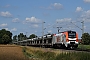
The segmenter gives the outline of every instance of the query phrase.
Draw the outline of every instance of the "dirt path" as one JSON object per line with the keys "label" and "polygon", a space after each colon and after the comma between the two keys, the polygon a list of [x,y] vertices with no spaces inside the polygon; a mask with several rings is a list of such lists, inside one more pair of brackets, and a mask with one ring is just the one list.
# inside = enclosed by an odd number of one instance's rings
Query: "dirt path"
{"label": "dirt path", "polygon": [[28,59],[24,56],[24,55],[22,51],[22,48],[18,46],[12,45],[0,45],[0,60],[30,60]]}

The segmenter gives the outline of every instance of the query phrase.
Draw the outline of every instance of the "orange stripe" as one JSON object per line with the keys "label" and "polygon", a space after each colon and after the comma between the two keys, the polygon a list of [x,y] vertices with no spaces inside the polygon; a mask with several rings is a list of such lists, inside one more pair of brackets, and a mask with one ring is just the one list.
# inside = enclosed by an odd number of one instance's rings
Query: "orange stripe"
{"label": "orange stripe", "polygon": [[78,42],[78,34],[76,32],[76,42]]}
{"label": "orange stripe", "polygon": [[68,32],[64,32],[64,33],[66,36],[66,42],[70,41],[68,39]]}

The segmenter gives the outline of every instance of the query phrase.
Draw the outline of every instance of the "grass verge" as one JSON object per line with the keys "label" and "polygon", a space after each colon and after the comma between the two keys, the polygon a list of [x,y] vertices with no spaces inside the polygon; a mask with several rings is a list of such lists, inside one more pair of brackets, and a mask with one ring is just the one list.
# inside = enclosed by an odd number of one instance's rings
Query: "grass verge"
{"label": "grass verge", "polygon": [[23,46],[23,51],[25,55],[29,57],[30,59],[35,60],[90,60],[90,53],[84,52],[70,52],[66,53],[64,52],[56,54],[55,52],[51,51],[48,50],[48,51],[45,50],[44,52],[41,48],[39,49],[28,47],[30,48],[24,47]]}
{"label": "grass verge", "polygon": [[31,60],[36,60],[34,57],[34,55],[27,52],[27,48],[26,47],[22,47],[22,51],[25,56],[26,57],[30,59]]}
{"label": "grass verge", "polygon": [[90,45],[79,45],[78,48],[83,49],[90,49]]}
{"label": "grass verge", "polygon": [[79,45],[77,49],[78,50],[83,51],[90,52],[90,45]]}

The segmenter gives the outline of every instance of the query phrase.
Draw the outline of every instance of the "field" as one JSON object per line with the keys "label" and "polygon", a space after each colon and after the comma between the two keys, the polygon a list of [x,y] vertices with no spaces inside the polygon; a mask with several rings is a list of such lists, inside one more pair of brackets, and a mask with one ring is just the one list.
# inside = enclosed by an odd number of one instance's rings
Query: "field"
{"label": "field", "polygon": [[22,51],[22,48],[20,46],[12,45],[0,45],[0,60],[28,60],[30,59],[26,58]]}
{"label": "field", "polygon": [[[0,45],[0,60],[90,60],[90,52],[71,52],[70,50],[68,51],[61,49],[46,48],[36,47],[24,46],[10,45]],[[79,45],[79,48],[85,48],[85,49],[90,47],[89,45],[82,45],[84,46]]]}

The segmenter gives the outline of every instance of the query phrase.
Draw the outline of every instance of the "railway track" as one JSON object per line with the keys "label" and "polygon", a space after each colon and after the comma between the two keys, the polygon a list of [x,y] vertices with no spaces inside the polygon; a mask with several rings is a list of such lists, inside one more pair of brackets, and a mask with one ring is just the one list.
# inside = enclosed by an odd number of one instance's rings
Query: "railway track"
{"label": "railway track", "polygon": [[[79,48],[75,49],[71,49],[59,48],[46,48],[42,47],[44,48],[38,47],[33,47],[34,49],[37,48],[41,50],[42,49],[46,51],[56,51],[57,53],[57,51],[62,53],[63,51],[63,53],[66,52],[89,52],[90,54],[90,49],[81,49]],[[30,47],[29,45],[28,47]]]}
{"label": "railway track", "polygon": [[[62,52],[89,52],[90,54],[90,49],[79,49],[81,48],[73,49],[67,49],[61,48],[63,49],[59,48],[53,48],[53,50],[60,50]],[[49,49],[47,48],[43,48],[47,50]],[[50,49],[52,49],[51,47]]]}
{"label": "railway track", "polygon": [[69,50],[65,49],[59,49],[67,52],[89,52],[90,54],[90,49],[82,49],[76,48],[78,49],[67,49]]}
{"label": "railway track", "polygon": [[90,52],[90,49],[82,49],[78,48],[74,50],[78,51],[89,52]]}

